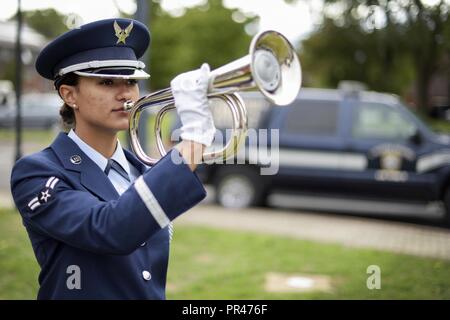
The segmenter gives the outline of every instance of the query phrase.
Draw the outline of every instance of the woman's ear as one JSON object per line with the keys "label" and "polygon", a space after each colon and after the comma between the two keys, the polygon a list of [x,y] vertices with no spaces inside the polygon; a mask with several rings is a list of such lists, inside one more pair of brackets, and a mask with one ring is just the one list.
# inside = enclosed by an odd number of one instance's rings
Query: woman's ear
{"label": "woman's ear", "polygon": [[75,86],[73,86],[62,84],[59,88],[59,93],[61,97],[66,104],[71,107],[76,108],[76,90]]}

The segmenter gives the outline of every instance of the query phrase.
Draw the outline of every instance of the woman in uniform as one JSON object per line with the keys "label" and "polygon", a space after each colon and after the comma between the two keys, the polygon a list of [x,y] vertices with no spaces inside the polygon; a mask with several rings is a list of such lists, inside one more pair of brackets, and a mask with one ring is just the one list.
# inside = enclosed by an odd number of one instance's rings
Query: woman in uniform
{"label": "woman in uniform", "polygon": [[194,170],[201,157],[204,147],[211,144],[215,130],[206,95],[209,76],[209,66],[205,64],[199,69],[179,75],[171,83],[176,108],[182,124],[181,131],[182,142],[177,145],[153,167],[147,167],[128,151],[122,148],[116,135],[119,131],[129,129],[128,113],[122,108],[125,101],[139,99],[137,80],[150,77],[144,70],[145,65],[139,59],[150,44],[150,34],[145,25],[131,19],[109,19],[94,22],[68,32],[55,39],[42,50],[36,61],[36,68],[39,74],[53,82],[64,103],[60,113],[64,122],[73,128],[67,133],[60,133],[50,146],[39,152],[20,159],[12,169],[11,188],[13,197],[31,241],[34,252],[40,267],[38,299],[164,299],[171,233],[171,221],[197,204],[205,197],[206,193]]}

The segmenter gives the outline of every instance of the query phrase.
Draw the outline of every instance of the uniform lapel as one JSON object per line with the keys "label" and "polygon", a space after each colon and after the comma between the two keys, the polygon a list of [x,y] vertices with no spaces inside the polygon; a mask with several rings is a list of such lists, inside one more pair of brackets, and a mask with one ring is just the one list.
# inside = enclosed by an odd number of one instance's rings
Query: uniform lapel
{"label": "uniform lapel", "polygon": [[91,192],[103,200],[107,201],[117,199],[119,195],[108,178],[98,165],[91,160],[86,154],[82,152],[75,142],[64,133],[60,133],[52,144],[51,147],[63,165],[65,169],[80,172],[80,183]]}

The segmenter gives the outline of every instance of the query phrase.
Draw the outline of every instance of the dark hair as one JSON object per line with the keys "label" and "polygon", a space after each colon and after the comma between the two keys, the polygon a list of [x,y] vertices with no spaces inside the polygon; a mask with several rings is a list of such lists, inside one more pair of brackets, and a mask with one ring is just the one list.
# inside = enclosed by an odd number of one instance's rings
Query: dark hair
{"label": "dark hair", "polygon": [[[59,113],[62,119],[64,129],[69,129],[74,128],[76,123],[75,118],[75,114],[73,108],[64,103],[60,109]],[[79,80],[79,76],[74,73],[70,73],[59,78],[54,81],[55,89],[56,89],[61,98],[62,98],[59,92],[60,85],[67,85],[74,86],[78,85]]]}

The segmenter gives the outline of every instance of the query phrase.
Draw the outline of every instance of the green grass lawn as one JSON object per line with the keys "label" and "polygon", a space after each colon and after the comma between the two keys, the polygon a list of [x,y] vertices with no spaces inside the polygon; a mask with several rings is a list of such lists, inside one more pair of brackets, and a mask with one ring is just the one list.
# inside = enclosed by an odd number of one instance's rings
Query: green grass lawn
{"label": "green grass lawn", "polygon": [[[42,143],[42,145],[49,145],[53,141],[57,134],[56,130],[48,129],[50,130],[38,129],[25,129],[22,133],[22,142],[29,142]],[[6,129],[2,128],[0,131],[0,142],[5,141],[15,141],[16,134],[14,129]]]}
{"label": "green grass lawn", "polygon": [[[196,227],[175,226],[175,230],[170,258],[167,295],[168,299],[450,299],[450,262],[382,252],[371,250],[349,248],[338,245],[323,244],[280,237],[241,232],[235,232]],[[11,210],[0,210],[0,299],[32,299],[36,298],[38,269],[29,241],[18,214]],[[273,293],[265,292],[264,287],[265,275],[269,272],[292,274],[326,275],[332,277],[333,291],[329,293],[316,292],[308,293]],[[369,265],[378,265],[381,269],[381,290],[368,290],[366,286],[367,277],[366,270]]]}
{"label": "green grass lawn", "polygon": [[19,214],[12,210],[0,209],[0,299],[35,299],[37,294],[37,278],[39,267],[35,259],[29,239],[23,226]]}
{"label": "green grass lawn", "polygon": [[[175,229],[169,272],[169,282],[168,299],[175,299],[316,299],[450,299],[450,263],[434,259],[426,259],[371,250],[349,248],[338,245],[323,244],[280,237],[240,232],[223,231],[204,228],[181,227]],[[330,293],[269,293],[264,291],[264,279],[268,272],[291,274],[327,275],[333,278],[334,290]],[[366,285],[367,277],[366,270],[369,265],[378,265],[381,269],[381,290],[369,290]]]}

